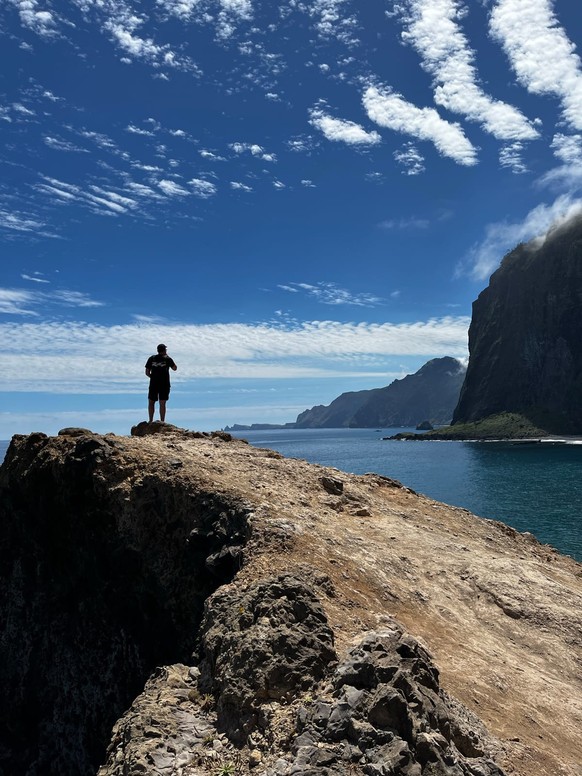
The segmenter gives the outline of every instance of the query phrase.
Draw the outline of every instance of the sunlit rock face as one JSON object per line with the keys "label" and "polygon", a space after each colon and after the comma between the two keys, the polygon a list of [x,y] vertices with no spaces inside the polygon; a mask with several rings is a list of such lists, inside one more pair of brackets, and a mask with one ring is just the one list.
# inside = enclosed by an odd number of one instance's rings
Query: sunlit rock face
{"label": "sunlit rock face", "polygon": [[548,432],[582,434],[582,336],[582,217],[577,217],[562,227],[552,230],[545,238],[520,245],[505,257],[500,267],[491,277],[489,285],[474,302],[469,337],[470,358],[466,377],[453,419],[453,423],[474,421],[502,412],[517,412],[527,417]]}

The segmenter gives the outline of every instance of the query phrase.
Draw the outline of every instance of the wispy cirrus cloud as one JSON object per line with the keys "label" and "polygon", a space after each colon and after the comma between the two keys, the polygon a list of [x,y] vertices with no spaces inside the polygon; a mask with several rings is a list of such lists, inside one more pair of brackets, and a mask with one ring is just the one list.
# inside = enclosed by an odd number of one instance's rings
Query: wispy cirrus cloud
{"label": "wispy cirrus cloud", "polygon": [[45,144],[50,148],[57,151],[80,153],[89,153],[88,149],[82,148],[67,140],[50,136],[45,136],[43,139]]}
{"label": "wispy cirrus cloud", "polygon": [[43,182],[34,185],[36,190],[52,198],[56,197],[60,200],[70,203],[74,202],[84,207],[90,208],[93,212],[108,215],[118,215],[126,213],[136,206],[136,202],[128,197],[93,186],[86,189],[78,185],[41,175]]}
{"label": "wispy cirrus cloud", "polygon": [[354,293],[338,286],[334,283],[328,282],[320,282],[316,284],[300,283],[292,283],[279,285],[278,288],[285,291],[293,293],[303,293],[323,304],[330,305],[346,305],[364,307],[373,307],[383,303],[383,299],[375,295],[367,293]]}
{"label": "wispy cirrus cloud", "polygon": [[310,124],[320,130],[328,140],[339,142],[343,142],[349,145],[360,146],[372,146],[377,145],[382,142],[381,137],[377,131],[367,131],[360,125],[352,121],[332,117],[319,108],[315,108],[310,111]]}
{"label": "wispy cirrus cloud", "polygon": [[36,313],[32,308],[33,306],[34,294],[28,291],[20,289],[16,289],[0,288],[0,313],[4,314],[30,316],[36,315]]}
{"label": "wispy cirrus cloud", "polygon": [[51,231],[46,222],[21,211],[11,211],[0,208],[0,231],[4,231],[7,235],[29,235],[55,238],[57,235]]}
{"label": "wispy cirrus cloud", "polygon": [[45,278],[41,277],[42,273],[36,271],[32,276],[24,273],[20,275],[22,279],[42,284],[48,284],[51,282]]}
{"label": "wispy cirrus cloud", "polygon": [[474,65],[475,56],[460,25],[460,21],[466,12],[460,0],[406,0],[403,10],[403,19],[407,29],[401,37],[416,49],[420,56],[422,66],[433,78],[435,102],[442,107],[481,125],[485,131],[502,140],[533,140],[540,134],[520,110],[485,93],[479,83],[476,69]]}
{"label": "wispy cirrus cloud", "polygon": [[381,88],[371,85],[366,88],[363,97],[363,104],[371,120],[381,126],[419,139],[432,142],[440,154],[451,158],[459,164],[466,166],[471,166],[477,164],[477,151],[465,135],[460,125],[447,122],[432,108],[419,108],[388,88]]}
{"label": "wispy cirrus cloud", "polygon": [[506,144],[502,147],[499,153],[499,158],[501,167],[507,168],[516,174],[522,174],[528,172],[528,168],[523,159],[524,144],[519,141]]}
{"label": "wispy cirrus cloud", "polygon": [[576,53],[575,46],[557,20],[550,0],[497,0],[490,13],[490,33],[503,47],[516,74],[518,81],[533,94],[557,96],[561,102],[564,119],[574,128],[582,130],[582,71],[580,58]]}
{"label": "wispy cirrus cloud", "polygon": [[[88,308],[101,307],[105,304],[93,299],[90,295],[80,292],[64,289],[49,291],[43,291],[13,288],[0,288],[0,313],[19,316],[40,316],[48,307],[55,306],[78,308]],[[23,275],[23,278],[40,282],[49,282],[36,278],[27,277]]]}
{"label": "wispy cirrus cloud", "polygon": [[379,227],[383,229],[392,230],[406,230],[411,229],[420,230],[428,228],[430,225],[430,219],[422,218],[412,216],[412,217],[396,219],[388,219],[380,222]]}

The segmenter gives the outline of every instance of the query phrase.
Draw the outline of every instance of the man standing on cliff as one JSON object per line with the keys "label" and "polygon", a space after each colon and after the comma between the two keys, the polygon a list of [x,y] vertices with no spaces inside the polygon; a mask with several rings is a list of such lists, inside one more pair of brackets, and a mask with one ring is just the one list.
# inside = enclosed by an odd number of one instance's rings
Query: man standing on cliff
{"label": "man standing on cliff", "polygon": [[170,381],[169,370],[177,371],[177,367],[174,361],[167,353],[166,345],[160,343],[157,347],[157,354],[149,357],[145,366],[145,375],[150,378],[150,382],[148,396],[149,401],[148,405],[149,419],[150,424],[153,420],[155,408],[155,404],[159,399],[159,408],[160,420],[164,423],[166,412],[166,403],[169,397],[170,389]]}

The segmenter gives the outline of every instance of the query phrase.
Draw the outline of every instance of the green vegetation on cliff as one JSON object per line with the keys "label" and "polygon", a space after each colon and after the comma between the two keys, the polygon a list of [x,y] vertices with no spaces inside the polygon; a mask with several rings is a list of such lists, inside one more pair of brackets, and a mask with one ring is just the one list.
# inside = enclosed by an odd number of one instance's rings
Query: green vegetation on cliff
{"label": "green vegetation on cliff", "polygon": [[548,432],[544,431],[527,418],[517,413],[499,413],[475,422],[459,423],[422,434],[402,433],[396,435],[391,439],[422,440],[476,440],[529,439],[547,436]]}

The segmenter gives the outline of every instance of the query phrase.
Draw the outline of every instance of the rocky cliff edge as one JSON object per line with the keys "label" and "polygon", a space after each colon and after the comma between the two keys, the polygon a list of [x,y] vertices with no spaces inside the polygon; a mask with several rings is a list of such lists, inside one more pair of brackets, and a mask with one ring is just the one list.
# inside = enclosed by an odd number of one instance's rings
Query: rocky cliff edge
{"label": "rocky cliff edge", "polygon": [[134,429],[145,436],[121,437],[68,428],[52,439],[42,434],[14,437],[0,472],[0,698],[0,772],[4,774],[68,774],[192,776],[200,774],[427,776],[579,776],[582,772],[582,566],[525,534],[417,494],[395,481],[373,474],[354,476],[250,446],[225,434],[203,435],[155,424]]}

